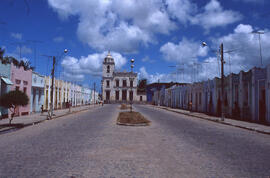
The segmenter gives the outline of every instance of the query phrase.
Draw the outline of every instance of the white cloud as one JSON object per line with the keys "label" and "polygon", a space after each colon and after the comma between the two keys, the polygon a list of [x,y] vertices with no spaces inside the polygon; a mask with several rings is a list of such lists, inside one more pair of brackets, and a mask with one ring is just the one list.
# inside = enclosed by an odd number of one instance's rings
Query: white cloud
{"label": "white cloud", "polygon": [[142,58],[142,62],[146,62],[153,63],[156,61],[152,59],[151,60],[149,56],[144,56],[146,57]]}
{"label": "white cloud", "polygon": [[224,26],[235,22],[241,19],[242,16],[237,12],[230,10],[224,10],[223,8],[217,0],[212,0],[202,9],[197,7],[197,4],[190,0],[144,0],[140,1],[136,0],[87,0],[78,0],[74,1],[70,0],[48,0],[50,6],[58,13],[60,18],[64,19],[68,19],[69,16],[77,16],[79,20],[77,31],[78,38],[83,42],[95,49],[100,51],[109,50],[117,51],[127,53],[136,53],[139,47],[157,43],[158,40],[157,35],[162,34],[168,35],[173,31],[177,29],[179,25],[178,23],[186,25],[192,24],[199,25],[208,30],[215,27]]}
{"label": "white cloud", "polygon": [[148,74],[148,72],[147,72],[145,67],[141,67],[140,69],[139,76],[140,79],[147,79],[148,83],[161,82],[168,82],[175,81],[175,80],[173,76],[169,74],[164,74],[164,73],[162,74],[158,73],[152,74]]}
{"label": "white cloud", "polygon": [[[231,53],[230,54],[230,59],[228,54],[225,54],[225,60],[227,61],[226,65],[229,65],[229,58],[231,61],[231,71],[234,72],[239,72],[240,69],[245,70],[247,70],[255,66],[260,66],[260,61],[259,44],[258,35],[249,33],[254,29],[251,25],[239,24],[235,29],[233,33],[227,35],[213,40],[213,45],[218,46],[222,41],[224,45],[224,51],[232,50],[236,49],[237,50]],[[262,51],[263,63],[264,65],[269,64],[270,64],[270,50],[266,50],[270,48],[270,36],[269,29],[264,29],[265,33],[261,35],[261,41]]]}
{"label": "white cloud", "polygon": [[20,54],[21,51],[21,54],[31,54],[32,52],[31,48],[26,47],[28,46],[23,45],[22,47],[21,45],[21,50],[19,46],[16,47],[15,53]]}
{"label": "white cloud", "polygon": [[[207,48],[201,48],[199,42],[195,42],[191,40],[184,39],[177,44],[169,42],[161,47],[160,50],[164,56],[165,60],[174,62],[178,64],[176,70],[177,68],[178,79],[176,76],[174,79],[181,82],[185,82],[198,81],[205,80],[209,78],[220,77],[220,58],[219,61],[213,52],[214,57],[208,57],[203,61],[199,61],[195,58],[189,58],[193,56],[198,57],[198,56],[205,57],[207,54]],[[242,24],[237,25],[232,33],[221,37],[212,39],[212,44],[209,45],[213,48],[218,47],[222,42],[224,45],[224,58],[226,62],[224,69],[226,75],[230,73],[230,72],[237,73],[242,70],[246,71],[256,66],[260,66],[260,59],[259,46],[258,35],[250,33],[255,29],[250,25]],[[270,48],[270,29],[262,29],[265,33],[261,35],[261,41],[263,62],[264,66],[270,63],[270,51],[266,49]],[[152,80],[157,76],[161,74],[156,74],[151,76],[150,74],[146,75],[146,71],[143,70],[140,72]],[[226,52],[232,50],[231,54]]]}
{"label": "white cloud", "polygon": [[67,81],[73,81],[71,82],[75,81],[79,81],[80,82],[84,80],[85,78],[86,77],[82,74],[75,74],[69,73],[64,71],[63,73],[62,71],[62,77]]}
{"label": "white cloud", "polygon": [[253,30],[252,26],[250,25],[239,24],[234,30],[235,33],[251,33]]}
{"label": "white cloud", "polygon": [[[78,59],[74,57],[68,56],[65,57],[61,64],[64,69],[64,75],[72,80],[79,80],[77,79],[83,80],[85,75],[100,76],[102,75],[102,63],[104,59],[104,58],[107,54],[107,52],[102,52],[104,53],[98,53],[90,54],[87,56],[82,56]],[[113,57],[115,62],[115,66],[118,71],[122,66],[126,64],[127,59],[120,54],[115,52],[110,52]]]}
{"label": "white cloud", "polygon": [[22,34],[20,33],[11,33],[11,37],[15,38],[13,39],[21,40],[22,38]]}
{"label": "white cloud", "polygon": [[193,70],[192,72],[191,67],[186,68],[184,72],[173,72],[168,74],[166,73],[158,73],[150,74],[147,72],[145,67],[141,67],[139,71],[139,78],[141,79],[146,78],[149,83],[160,82],[175,82],[186,83],[195,82],[195,81],[198,77],[194,75]]}
{"label": "white cloud", "polygon": [[181,23],[186,24],[192,18],[193,14],[194,14],[197,12],[197,8],[196,4],[193,3],[188,0],[167,0],[165,1],[168,9],[168,11],[171,16],[172,17],[178,19]]}
{"label": "white cloud", "polygon": [[196,15],[192,18],[191,19],[191,23],[194,24],[200,25],[207,30],[208,30],[211,28],[217,27],[220,26],[226,26],[226,25],[234,23],[242,19],[242,15],[240,13],[230,10],[224,10],[220,4],[217,0],[211,0],[204,8],[204,12]]}
{"label": "white cloud", "polygon": [[77,32],[77,34],[80,40],[88,44],[89,46],[99,50],[111,50],[129,53],[136,52],[138,47],[142,45],[146,46],[150,43],[154,43],[156,40],[154,35],[158,33],[165,34],[169,34],[170,31],[175,29],[176,25],[171,21],[165,9],[165,5],[160,0],[140,1],[133,0],[125,1],[120,0],[110,1],[106,0],[102,1],[91,1],[79,0],[75,1],[67,0],[48,0],[50,6],[64,19],[71,15],[75,15],[79,17],[79,22]]}
{"label": "white cloud", "polygon": [[195,58],[208,55],[207,54],[207,48],[205,48],[201,47],[201,43],[199,42],[194,41],[190,41],[184,38],[184,39],[177,44],[175,44],[171,42],[169,42],[163,45],[160,49],[160,51],[164,56],[166,60],[171,61],[185,63],[189,61],[194,61]]}
{"label": "white cloud", "polygon": [[60,36],[53,38],[54,43],[55,42],[59,42],[57,43],[62,42],[64,41],[64,38],[61,36]]}

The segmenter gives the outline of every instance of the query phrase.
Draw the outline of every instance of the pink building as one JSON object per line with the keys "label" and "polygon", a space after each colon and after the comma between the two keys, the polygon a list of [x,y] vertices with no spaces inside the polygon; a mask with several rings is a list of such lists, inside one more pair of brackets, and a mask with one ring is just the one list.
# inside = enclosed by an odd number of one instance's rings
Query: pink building
{"label": "pink building", "polygon": [[[16,112],[15,116],[17,116],[26,115],[30,113],[30,100],[31,96],[32,78],[32,71],[31,69],[27,70],[24,70],[24,67],[16,67],[12,62],[11,65],[11,80],[13,83],[12,87],[11,85],[11,90],[17,90],[15,89],[22,91],[27,94],[27,95],[29,98],[29,103],[27,106],[23,107],[19,107]],[[9,111],[9,115],[11,114]]]}

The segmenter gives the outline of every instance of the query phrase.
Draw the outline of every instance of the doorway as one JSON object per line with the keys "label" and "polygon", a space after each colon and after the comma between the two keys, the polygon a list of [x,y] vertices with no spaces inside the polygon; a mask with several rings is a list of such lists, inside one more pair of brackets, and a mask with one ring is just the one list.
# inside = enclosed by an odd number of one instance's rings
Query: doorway
{"label": "doorway", "polygon": [[116,93],[116,99],[118,102],[119,98],[119,91],[115,91]]}
{"label": "doorway", "polygon": [[127,100],[127,90],[122,90],[122,100],[125,101]]}
{"label": "doorway", "polygon": [[133,101],[133,91],[130,91],[129,94],[129,100],[132,101]]}
{"label": "doorway", "polygon": [[33,92],[32,105],[32,112],[33,112],[37,111],[35,110],[36,106],[36,90],[34,87]]}
{"label": "doorway", "polygon": [[110,91],[106,91],[106,101],[109,101],[110,99]]}
{"label": "doorway", "polygon": [[260,89],[259,98],[259,121],[263,123],[266,121],[266,95],[265,97],[266,93],[265,88],[261,88],[263,89]]}

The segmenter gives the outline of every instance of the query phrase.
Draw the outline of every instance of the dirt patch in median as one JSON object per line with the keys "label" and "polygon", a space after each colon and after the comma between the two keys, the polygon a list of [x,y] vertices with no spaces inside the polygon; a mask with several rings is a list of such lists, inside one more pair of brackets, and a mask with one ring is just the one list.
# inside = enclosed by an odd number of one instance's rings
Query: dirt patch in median
{"label": "dirt patch in median", "polygon": [[117,120],[117,124],[124,125],[149,125],[150,123],[150,121],[146,119],[143,115],[138,112],[120,112],[118,117]]}
{"label": "dirt patch in median", "polygon": [[130,109],[130,106],[125,104],[121,104],[120,108],[121,110]]}

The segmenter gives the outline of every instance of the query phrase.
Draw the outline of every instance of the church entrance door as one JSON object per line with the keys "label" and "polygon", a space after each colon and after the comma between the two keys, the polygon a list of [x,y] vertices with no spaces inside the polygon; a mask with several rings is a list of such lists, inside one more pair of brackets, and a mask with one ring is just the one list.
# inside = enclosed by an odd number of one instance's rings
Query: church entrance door
{"label": "church entrance door", "polygon": [[106,101],[109,101],[110,99],[110,91],[106,91]]}
{"label": "church entrance door", "polygon": [[127,90],[122,90],[122,100],[125,101],[127,100]]}

